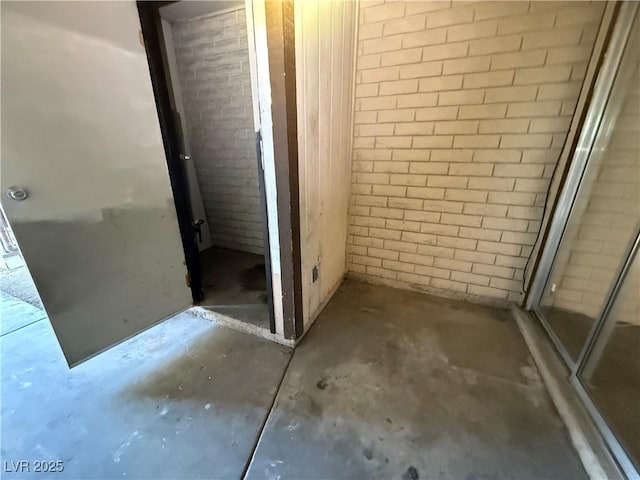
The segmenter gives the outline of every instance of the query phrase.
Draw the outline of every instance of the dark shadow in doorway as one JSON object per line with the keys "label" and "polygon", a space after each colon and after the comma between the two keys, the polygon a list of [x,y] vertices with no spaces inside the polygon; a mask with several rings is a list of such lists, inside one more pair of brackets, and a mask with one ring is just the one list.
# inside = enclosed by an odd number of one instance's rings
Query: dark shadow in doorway
{"label": "dark shadow in doorway", "polygon": [[269,311],[267,301],[267,288],[266,273],[264,257],[256,254],[231,250],[218,247],[213,247],[201,253],[201,269],[203,273],[203,282],[205,297],[200,306],[221,314],[265,329],[269,329]]}

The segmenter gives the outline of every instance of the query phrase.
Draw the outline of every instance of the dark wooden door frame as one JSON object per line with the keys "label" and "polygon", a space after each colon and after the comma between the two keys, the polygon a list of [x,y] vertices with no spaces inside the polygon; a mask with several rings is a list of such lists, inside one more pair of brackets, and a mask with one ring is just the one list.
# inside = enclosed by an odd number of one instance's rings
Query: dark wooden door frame
{"label": "dark wooden door frame", "polygon": [[[285,338],[294,341],[303,335],[302,273],[301,258],[296,94],[294,27],[293,2],[289,0],[279,1],[265,0],[267,27],[267,40],[272,101],[271,105],[276,183],[281,280],[282,286],[283,332]],[[162,53],[164,43],[158,9],[172,1],[138,1],[137,3],[153,88],[182,240],[193,299],[196,304],[203,298],[202,284],[198,250],[192,226],[193,218],[190,205],[186,171],[180,156],[180,142],[174,119]],[[271,333],[275,333],[275,319],[271,308]],[[274,291],[272,287],[267,293],[272,296]],[[271,297],[270,306],[274,303]]]}
{"label": "dark wooden door frame", "polygon": [[158,116],[177,216],[178,223],[182,241],[188,275],[187,283],[191,290],[193,300],[196,305],[204,298],[198,248],[193,227],[193,216],[190,203],[186,169],[180,155],[180,148],[181,142],[174,124],[175,120],[171,106],[170,93],[162,56],[162,43],[160,18],[158,12],[158,8],[171,2],[154,2],[138,1],[137,5],[141,26],[141,32],[147,57]]}
{"label": "dark wooden door frame", "polygon": [[294,340],[299,339],[304,333],[303,318],[302,280],[298,154],[295,52],[294,6],[292,0],[266,0],[265,5],[268,55],[272,101],[271,106],[278,209],[282,287],[282,298],[284,321],[284,338]]}

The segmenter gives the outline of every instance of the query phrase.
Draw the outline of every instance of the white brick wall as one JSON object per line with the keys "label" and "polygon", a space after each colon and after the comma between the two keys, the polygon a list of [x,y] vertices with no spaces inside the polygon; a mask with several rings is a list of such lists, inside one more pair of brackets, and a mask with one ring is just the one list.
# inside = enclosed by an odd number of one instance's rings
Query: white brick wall
{"label": "white brick wall", "polygon": [[189,140],[214,245],[261,254],[263,253],[263,232],[260,205],[250,82],[248,47],[244,9],[194,21],[174,23],[173,31],[179,75],[184,101]]}
{"label": "white brick wall", "polygon": [[348,242],[348,268],[352,273],[370,280],[441,294],[520,301],[523,270],[539,227],[548,183],[567,133],[604,7],[604,3],[570,2],[377,2],[361,1],[358,51],[350,231]]}

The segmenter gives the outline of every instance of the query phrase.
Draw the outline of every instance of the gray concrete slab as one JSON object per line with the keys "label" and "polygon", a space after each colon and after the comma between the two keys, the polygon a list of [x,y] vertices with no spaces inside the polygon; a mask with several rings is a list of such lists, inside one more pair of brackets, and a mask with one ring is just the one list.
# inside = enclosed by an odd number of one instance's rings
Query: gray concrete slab
{"label": "gray concrete slab", "polygon": [[[214,325],[210,321],[185,313],[164,322],[71,370],[67,367],[48,321],[42,320],[0,338],[2,374],[1,408],[2,422],[1,464],[6,469],[10,462],[30,461],[31,472],[3,472],[2,478],[61,478],[86,479],[103,478],[152,479],[239,478],[250,456],[290,355],[290,350],[265,340]],[[46,474],[33,472],[34,462],[41,460],[64,461],[64,472]]]}
{"label": "gray concrete slab", "polygon": [[349,280],[343,284],[295,352],[248,472],[247,478],[372,478],[433,479],[578,479],[587,478],[565,430],[543,386],[515,323],[507,312]]}
{"label": "gray concrete slab", "polygon": [[201,269],[203,276],[202,280],[205,297],[200,304],[204,306],[243,305],[262,305],[267,309],[265,260],[263,256],[246,252],[241,252],[217,247],[213,247],[201,253],[200,258]]}
{"label": "gray concrete slab", "polygon": [[0,290],[10,295],[26,302],[38,308],[42,308],[39,296],[28,269],[24,264],[16,268],[7,270],[0,268]]}
{"label": "gray concrete slab", "polygon": [[269,329],[269,313],[267,305],[250,305],[224,305],[209,307],[203,307],[209,310],[260,328],[267,330]]}
{"label": "gray concrete slab", "polygon": [[43,310],[4,292],[0,290],[0,336],[13,332],[23,327],[47,317]]}
{"label": "gray concrete slab", "polygon": [[262,329],[269,330],[269,312],[267,302],[266,274],[263,256],[245,252],[240,252],[218,247],[213,247],[201,253],[201,270],[203,274],[203,281],[204,297],[199,305],[212,311],[254,326]]}

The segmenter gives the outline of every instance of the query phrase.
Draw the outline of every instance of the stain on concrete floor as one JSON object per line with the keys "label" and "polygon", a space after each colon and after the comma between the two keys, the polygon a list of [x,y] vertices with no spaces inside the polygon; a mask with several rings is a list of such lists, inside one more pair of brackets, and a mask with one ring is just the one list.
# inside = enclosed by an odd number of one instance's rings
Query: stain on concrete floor
{"label": "stain on concrete floor", "polygon": [[259,263],[241,271],[240,280],[241,285],[244,290],[253,290],[266,291],[266,272],[264,263]]}
{"label": "stain on concrete floor", "polygon": [[514,322],[507,319],[501,311],[353,281],[345,281],[294,354],[248,473],[248,478],[404,478],[496,479],[587,478],[563,425],[551,403]]}
{"label": "stain on concrete floor", "polygon": [[263,256],[250,253],[230,250],[218,247],[213,247],[201,253],[200,258],[205,297],[200,305],[207,306],[258,304],[263,304],[263,298],[266,291],[266,277]]}
{"label": "stain on concrete floor", "polygon": [[264,257],[251,253],[234,251],[217,247],[212,247],[201,254],[201,269],[203,273],[203,284],[205,297],[199,305],[212,311],[269,331],[269,311],[267,303]]}

